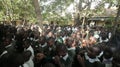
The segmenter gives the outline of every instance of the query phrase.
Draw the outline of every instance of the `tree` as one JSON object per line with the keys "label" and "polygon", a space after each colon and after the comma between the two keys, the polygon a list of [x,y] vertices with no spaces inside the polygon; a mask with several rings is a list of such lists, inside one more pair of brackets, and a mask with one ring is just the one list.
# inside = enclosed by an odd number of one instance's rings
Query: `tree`
{"label": "tree", "polygon": [[0,21],[6,21],[4,20],[8,21],[9,19],[9,21],[22,20],[29,20],[31,22],[35,22],[36,18],[35,16],[34,7],[32,3],[32,0],[0,0],[0,6],[1,8],[0,13],[1,17],[0,15]]}
{"label": "tree", "polygon": [[115,19],[113,31],[112,32],[113,36],[114,36],[117,29],[118,24],[119,20],[118,22],[120,14],[120,5],[118,5],[118,9],[117,14]]}
{"label": "tree", "polygon": [[[62,22],[66,23],[65,24],[70,20],[71,20],[70,15],[70,13],[67,13],[66,10],[68,7],[69,5],[70,7],[70,4],[75,0],[41,0],[40,5],[41,3],[41,9],[43,10],[42,13],[43,20],[50,21],[59,22],[57,21]],[[68,16],[68,14],[69,14],[69,15]]]}
{"label": "tree", "polygon": [[42,30],[42,17],[40,9],[39,2],[38,0],[33,0],[34,5],[36,14],[37,16],[38,23]]}
{"label": "tree", "polygon": [[[74,4],[74,10],[75,8],[74,12],[75,10],[74,14],[78,17],[74,17],[80,19],[85,16],[83,15],[86,13],[87,13],[86,17],[95,16],[100,16],[100,15],[105,13],[104,6],[107,2],[109,5],[108,9],[114,6],[115,6],[120,3],[120,0],[40,0],[40,2],[34,2],[37,0],[0,0],[0,9],[1,7],[0,14],[0,20],[5,20],[3,19],[10,20],[14,20],[18,19],[29,20],[32,22],[36,22],[36,18],[38,19],[37,17],[39,16],[39,18],[41,17],[38,22],[43,22],[42,21],[42,20],[51,21],[56,21],[65,22],[63,23],[67,24],[67,22],[71,21],[72,17],[72,14],[74,13],[70,13],[66,11],[68,7],[72,4]],[[91,9],[91,7],[93,3],[95,3],[94,8],[96,9]],[[41,10],[37,11],[39,7],[39,9]],[[39,25],[43,25],[40,23],[39,23]]]}

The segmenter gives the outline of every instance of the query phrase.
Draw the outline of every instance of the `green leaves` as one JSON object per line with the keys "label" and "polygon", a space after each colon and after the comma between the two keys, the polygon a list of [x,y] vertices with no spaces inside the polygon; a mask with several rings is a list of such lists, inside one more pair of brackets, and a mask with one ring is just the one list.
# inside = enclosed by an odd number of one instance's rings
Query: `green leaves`
{"label": "green leaves", "polygon": [[[70,13],[66,12],[66,9],[72,4],[74,4],[74,9],[77,11],[74,13],[78,13],[78,11],[81,15],[82,17],[85,12],[90,14],[91,16],[100,15],[98,14],[102,14],[106,13],[104,11],[104,7],[105,3],[109,3],[110,4],[109,8],[113,6],[115,6],[115,4],[120,4],[120,0],[99,0],[101,1],[97,0],[40,0],[40,3],[39,1],[42,16],[43,20],[50,21],[59,21],[67,23],[67,22],[71,21],[72,17]],[[4,20],[4,18],[6,18],[6,20],[14,20],[23,18],[27,20],[33,21],[34,20],[35,22],[36,17],[35,10],[33,4],[33,0],[0,0],[0,21]],[[95,10],[90,10],[91,5],[93,2],[97,2],[97,7],[96,5]],[[12,19],[8,18],[5,17],[8,17],[12,17]],[[84,2],[85,6],[83,8],[83,4]],[[79,1],[79,3],[77,2],[75,1]]]}
{"label": "green leaves", "polygon": [[35,18],[34,6],[33,8],[32,0],[0,0],[0,15],[3,15],[1,16],[0,17],[0,21],[4,21],[5,19],[4,18],[8,16],[8,17],[12,17],[10,18],[6,18],[6,20],[12,20],[10,21],[15,20],[17,20],[23,18],[21,19],[32,20]]}
{"label": "green leaves", "polygon": [[[67,20],[71,20],[70,19],[67,14],[66,11],[66,10],[70,4],[74,2],[74,0],[41,0],[40,5],[41,3],[42,13],[43,20],[52,21],[58,22],[59,21],[60,23],[64,22],[62,23],[66,23],[69,21]],[[47,3],[48,3],[47,5],[43,5]],[[69,14],[70,14],[70,13],[69,12]],[[63,15],[64,15],[64,16],[63,17]]]}

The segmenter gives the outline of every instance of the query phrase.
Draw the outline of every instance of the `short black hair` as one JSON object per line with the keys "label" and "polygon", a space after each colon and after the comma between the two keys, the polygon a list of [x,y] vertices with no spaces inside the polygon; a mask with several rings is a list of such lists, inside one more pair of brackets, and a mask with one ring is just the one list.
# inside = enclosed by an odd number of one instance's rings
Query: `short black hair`
{"label": "short black hair", "polygon": [[103,54],[104,58],[108,59],[112,57],[113,55],[113,53],[111,49],[109,48],[111,47],[106,47]]}
{"label": "short black hair", "polygon": [[56,66],[52,63],[47,63],[42,66],[44,67],[54,67]]}

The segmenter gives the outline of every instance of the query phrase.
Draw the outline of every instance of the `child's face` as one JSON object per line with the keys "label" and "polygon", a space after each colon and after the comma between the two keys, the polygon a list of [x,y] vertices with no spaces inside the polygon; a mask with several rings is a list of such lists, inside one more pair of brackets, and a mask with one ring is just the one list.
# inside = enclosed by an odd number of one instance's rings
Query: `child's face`
{"label": "child's face", "polygon": [[54,44],[54,40],[49,40],[48,44],[49,43],[48,45],[51,46]]}
{"label": "child's face", "polygon": [[4,41],[4,45],[6,46],[10,44],[11,42],[11,40],[6,38]]}
{"label": "child's face", "polygon": [[120,67],[120,63],[116,63],[115,61],[114,66],[115,67]]}
{"label": "child's face", "polygon": [[59,51],[58,55],[59,53],[59,56],[63,56],[62,57],[66,55],[66,52],[64,51]]}
{"label": "child's face", "polygon": [[90,58],[95,58],[98,54],[98,48],[94,47],[90,49],[93,49],[91,50],[92,51],[88,50],[88,55],[89,53]]}
{"label": "child's face", "polygon": [[29,46],[29,44],[25,41],[23,45],[24,48],[28,48]]}

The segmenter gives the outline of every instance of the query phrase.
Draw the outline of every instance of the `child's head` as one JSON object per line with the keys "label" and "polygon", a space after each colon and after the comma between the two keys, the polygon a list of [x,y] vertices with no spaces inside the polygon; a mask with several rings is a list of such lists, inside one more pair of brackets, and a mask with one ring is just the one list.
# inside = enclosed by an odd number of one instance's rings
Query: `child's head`
{"label": "child's head", "polygon": [[59,45],[57,45],[56,50],[58,55],[61,56],[65,56],[67,53],[67,47],[63,44]]}
{"label": "child's head", "polygon": [[54,45],[55,41],[55,38],[51,37],[49,37],[47,41],[48,46],[50,46]]}
{"label": "child's head", "polygon": [[55,65],[51,63],[47,63],[42,66],[44,67],[55,67]]}
{"label": "child's head", "polygon": [[98,56],[100,52],[99,53],[100,49],[100,48],[96,46],[92,46],[88,47],[88,52],[87,52],[89,57],[92,58],[96,58],[96,56]]}
{"label": "child's head", "polygon": [[41,36],[39,39],[39,43],[42,45],[45,44],[46,40],[46,37],[45,36]]}
{"label": "child's head", "polygon": [[109,48],[111,47],[106,47],[104,51],[103,56],[105,59],[110,59],[113,55],[113,53],[111,49]]}
{"label": "child's head", "polygon": [[31,44],[31,41],[28,39],[24,39],[23,42],[23,46],[24,48],[28,48]]}
{"label": "child's head", "polygon": [[116,67],[120,67],[120,51],[119,51],[115,53],[113,57],[113,66]]}

